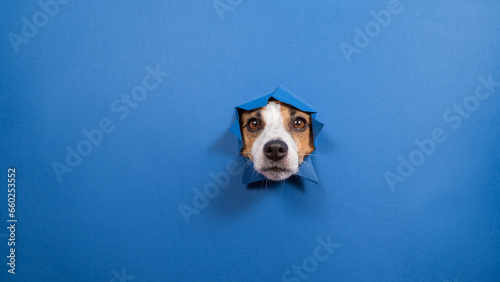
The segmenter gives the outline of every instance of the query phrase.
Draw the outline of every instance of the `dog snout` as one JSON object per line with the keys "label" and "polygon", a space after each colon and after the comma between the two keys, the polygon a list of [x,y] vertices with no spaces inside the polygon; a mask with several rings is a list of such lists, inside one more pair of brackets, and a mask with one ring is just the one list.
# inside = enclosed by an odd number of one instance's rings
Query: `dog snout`
{"label": "dog snout", "polygon": [[286,143],[280,140],[273,140],[268,142],[267,142],[264,147],[264,152],[267,158],[274,161],[278,161],[284,158],[286,155],[288,151],[288,147]]}

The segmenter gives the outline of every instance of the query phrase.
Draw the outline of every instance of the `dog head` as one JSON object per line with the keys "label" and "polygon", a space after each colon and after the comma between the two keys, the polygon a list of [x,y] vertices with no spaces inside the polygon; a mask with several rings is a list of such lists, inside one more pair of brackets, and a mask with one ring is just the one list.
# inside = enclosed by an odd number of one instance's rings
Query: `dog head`
{"label": "dog head", "polygon": [[307,156],[315,150],[313,139],[311,114],[300,110],[290,105],[274,99],[269,99],[268,104],[263,107],[241,112],[239,121],[243,145],[240,153],[252,161],[254,165],[255,170],[269,179],[276,181],[284,180],[288,178],[299,171],[299,167],[303,160]]}

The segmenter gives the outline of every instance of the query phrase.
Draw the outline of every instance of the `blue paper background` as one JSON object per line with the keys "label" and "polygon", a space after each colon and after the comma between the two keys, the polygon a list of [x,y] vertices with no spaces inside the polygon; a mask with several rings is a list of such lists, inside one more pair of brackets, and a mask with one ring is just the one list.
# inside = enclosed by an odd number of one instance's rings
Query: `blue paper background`
{"label": "blue paper background", "polygon": [[[0,55],[1,61],[0,94],[0,168],[4,171],[0,195],[0,281],[153,281],[281,281],[283,277],[303,280],[291,272],[293,266],[306,264],[308,281],[498,281],[500,277],[500,86],[454,129],[442,116],[474,94],[480,76],[500,81],[499,63],[500,33],[499,3],[491,1],[401,1],[402,10],[363,47],[346,60],[339,46],[342,42],[353,45],[357,27],[362,29],[374,19],[370,12],[386,9],[389,1],[219,1],[231,9],[218,15],[213,1],[73,1],[59,6],[59,11],[15,52],[9,40],[9,32],[22,36],[23,16],[30,20],[42,9],[36,1],[4,1],[0,14]],[[318,111],[317,119],[324,123],[313,161],[321,184],[292,182],[265,188],[242,186],[241,175],[228,174],[243,165],[232,163],[237,157],[237,140],[229,131],[235,106],[272,92],[280,83]],[[74,149],[85,137],[81,130],[94,130],[105,117],[110,119],[115,131],[104,135],[101,143],[59,182],[50,163],[65,163],[66,145]],[[418,148],[414,141],[429,138],[437,127],[448,137],[403,181],[390,188],[384,177],[385,172],[397,173],[400,155],[407,159]],[[7,274],[7,167],[15,166],[17,190],[16,275]],[[142,83],[148,66],[170,74],[123,118],[110,107]],[[198,200],[199,212],[188,217],[188,225],[178,207],[193,207],[193,198],[206,187],[220,190],[208,203]],[[329,239],[337,246],[322,262],[314,258],[318,238]]]}

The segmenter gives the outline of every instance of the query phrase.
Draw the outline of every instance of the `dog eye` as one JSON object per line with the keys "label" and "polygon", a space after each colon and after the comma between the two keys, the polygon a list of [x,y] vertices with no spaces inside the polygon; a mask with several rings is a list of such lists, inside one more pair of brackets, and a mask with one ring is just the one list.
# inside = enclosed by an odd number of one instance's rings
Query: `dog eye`
{"label": "dog eye", "polygon": [[249,120],[248,125],[248,129],[251,131],[255,131],[259,129],[260,129],[261,124],[260,120],[257,119],[257,118],[253,118]]}
{"label": "dog eye", "polygon": [[293,123],[294,128],[299,129],[304,129],[307,123],[306,123],[305,119],[301,118],[303,117],[299,117],[295,119]]}

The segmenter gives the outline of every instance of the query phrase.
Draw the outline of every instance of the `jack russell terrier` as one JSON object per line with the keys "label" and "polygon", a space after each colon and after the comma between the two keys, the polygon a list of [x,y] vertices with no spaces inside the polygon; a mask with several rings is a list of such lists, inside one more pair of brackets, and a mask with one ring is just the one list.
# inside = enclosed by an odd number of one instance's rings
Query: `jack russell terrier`
{"label": "jack russell terrier", "polygon": [[250,159],[254,164],[255,170],[270,180],[279,181],[284,180],[297,173],[301,164],[306,156],[310,154],[315,150],[312,129],[312,121],[311,114],[300,110],[287,104],[271,98],[266,106],[242,112],[239,120],[241,131],[243,145],[240,154]]}

